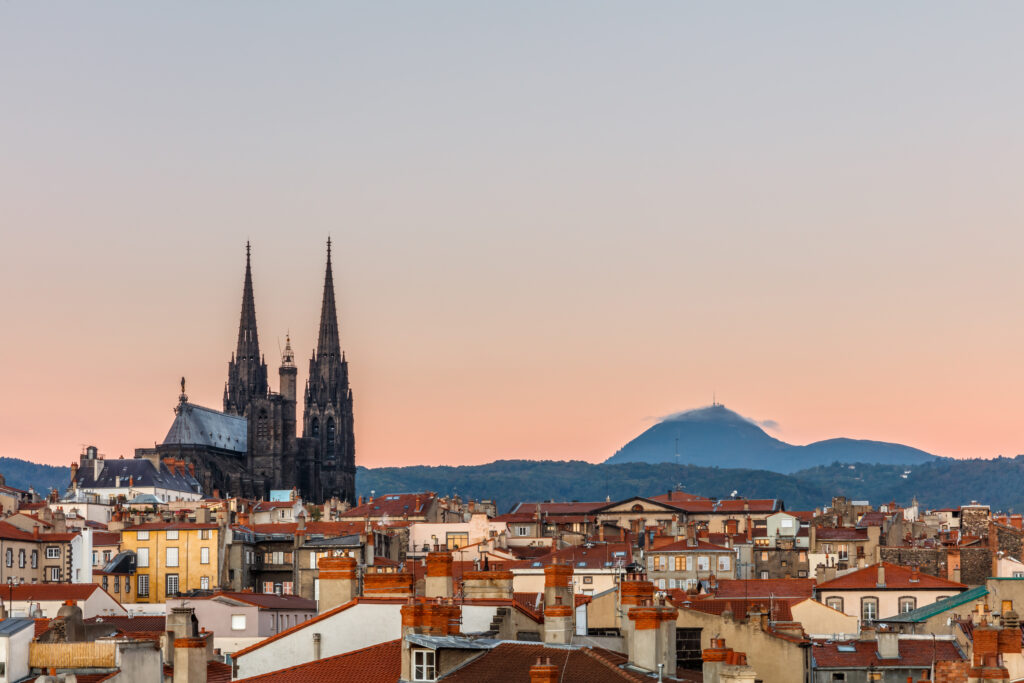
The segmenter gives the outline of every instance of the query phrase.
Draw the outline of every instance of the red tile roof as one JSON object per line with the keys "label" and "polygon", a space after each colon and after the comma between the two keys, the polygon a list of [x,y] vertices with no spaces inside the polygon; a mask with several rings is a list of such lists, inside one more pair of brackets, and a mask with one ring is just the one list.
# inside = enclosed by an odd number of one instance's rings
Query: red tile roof
{"label": "red tile roof", "polygon": [[857,523],[857,527],[878,526],[882,526],[889,516],[887,513],[877,512],[868,512],[863,514]]}
{"label": "red tile roof", "polygon": [[782,579],[752,579],[748,580],[734,579],[719,580],[717,588],[714,592],[714,597],[719,598],[807,598],[812,597],[815,585],[815,579],[784,578]]}
{"label": "red tile roof", "polygon": [[[534,564],[539,562],[541,566],[555,563],[570,564],[577,570],[584,569],[609,568],[621,560],[623,565],[632,563],[632,552],[630,544],[621,542],[596,543],[590,548],[583,546],[572,546],[540,556],[532,560],[527,560],[511,563],[510,568],[536,568]],[[622,553],[618,557],[615,553]]]}
{"label": "red tile roof", "polygon": [[92,537],[94,546],[113,545],[119,545],[121,538],[120,533],[116,532],[93,532]]}
{"label": "red tile roof", "polygon": [[[540,593],[517,592],[513,594],[513,604],[533,620],[539,623],[543,621],[543,595]],[[578,607],[591,601],[591,596],[580,594],[574,594],[574,605]],[[541,603],[538,606],[538,597]]]}
{"label": "red tile roof", "polygon": [[253,605],[266,609],[287,609],[316,611],[318,605],[315,601],[296,595],[278,595],[274,593],[257,593],[241,591],[219,591],[207,597],[190,597],[189,600],[209,599],[223,597]]}
{"label": "red tile roof", "polygon": [[34,634],[33,638],[37,638],[49,629],[50,620],[46,618],[34,618]]}
{"label": "red tile roof", "polygon": [[393,683],[401,676],[401,640],[394,640],[358,650],[283,669],[270,673],[242,679],[238,683]]}
{"label": "red tile roof", "polygon": [[[899,666],[900,668],[917,667],[929,668],[934,660],[938,661],[951,660],[958,661],[964,659],[953,641],[913,640],[901,640],[899,642],[899,660],[882,660],[877,657],[877,641],[863,641],[857,640],[844,642],[832,641],[823,642],[815,641],[811,651],[816,666],[820,668],[864,668],[870,665],[879,666]],[[839,651],[839,645],[845,649],[852,648],[852,652]]]}
{"label": "red tile roof", "polygon": [[723,513],[736,514],[773,512],[781,510],[782,504],[776,499],[727,499],[718,501],[706,500],[673,502],[670,504],[689,513]]}
{"label": "red tile roof", "polygon": [[199,523],[183,521],[176,521],[174,522],[148,522],[129,527],[125,527],[124,531],[149,530],[189,530],[212,529],[217,529],[219,525],[215,523]]}
{"label": "red tile roof", "polygon": [[558,666],[560,683],[599,683],[610,682],[619,683],[623,681],[651,683],[652,678],[620,669],[618,662],[605,656],[605,651],[586,648],[568,649],[547,647],[539,643],[504,642],[445,676],[445,683],[530,683],[529,669],[539,658],[543,661],[550,658],[551,664]]}
{"label": "red tile roof", "polygon": [[342,513],[341,517],[356,517],[360,518],[388,516],[401,519],[403,515],[416,516],[423,516],[436,498],[436,494],[428,493],[386,494],[378,496],[362,505],[354,507]]}
{"label": "red tile roof", "polygon": [[[321,535],[325,537],[339,537],[359,534],[365,530],[366,526],[364,522],[360,521],[343,522],[337,521],[322,521],[318,522],[307,522],[304,531],[305,535]],[[254,532],[260,534],[295,534],[298,529],[298,523],[269,523],[252,525],[248,527]]]}
{"label": "red tile roof", "polygon": [[961,583],[917,572],[914,581],[911,580],[913,572],[910,568],[886,562],[882,562],[885,569],[885,587],[877,587],[878,568],[877,564],[849,573],[818,585],[817,591],[850,590],[947,590],[962,591],[968,587]]}
{"label": "red tile roof", "polygon": [[791,606],[804,598],[775,599],[770,600],[718,599],[692,599],[681,591],[677,591],[672,594],[671,602],[677,606],[709,614],[721,615],[727,609],[733,613],[735,619],[745,619],[748,611],[755,608],[759,611],[770,611],[772,621],[793,621]]}
{"label": "red tile roof", "polygon": [[145,633],[162,633],[166,631],[166,616],[140,615],[135,617],[123,616],[104,616],[85,619],[85,623],[97,623],[98,618],[103,623],[111,626],[124,634]]}
{"label": "red tile roof", "polygon": [[0,539],[7,540],[16,540],[31,541],[38,540],[32,533],[24,531],[5,521],[0,521]]}
{"label": "red tile roof", "polygon": [[668,493],[656,496],[649,497],[649,500],[665,503],[675,504],[681,502],[687,501],[710,500],[709,498],[689,493],[678,491],[672,491]]}
{"label": "red tile roof", "polygon": [[[25,584],[13,586],[13,600],[43,601],[72,600],[85,600],[98,590],[102,590],[98,584],[54,583],[46,584]],[[3,590],[5,596],[9,594],[9,587]]]}

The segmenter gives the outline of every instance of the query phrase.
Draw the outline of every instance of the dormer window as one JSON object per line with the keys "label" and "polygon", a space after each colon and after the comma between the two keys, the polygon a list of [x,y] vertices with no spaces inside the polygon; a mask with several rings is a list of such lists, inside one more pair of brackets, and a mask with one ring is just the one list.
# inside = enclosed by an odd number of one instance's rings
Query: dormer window
{"label": "dormer window", "polygon": [[416,682],[430,682],[436,680],[436,675],[435,652],[431,650],[421,649],[417,649],[412,652],[413,657],[412,680]]}

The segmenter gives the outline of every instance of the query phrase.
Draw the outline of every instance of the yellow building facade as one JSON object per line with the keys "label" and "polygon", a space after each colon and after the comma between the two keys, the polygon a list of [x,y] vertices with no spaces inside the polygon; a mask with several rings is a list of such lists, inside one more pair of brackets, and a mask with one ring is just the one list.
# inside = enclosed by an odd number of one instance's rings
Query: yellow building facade
{"label": "yellow building facade", "polygon": [[138,603],[164,603],[166,599],[194,590],[211,590],[218,587],[220,573],[219,538],[220,529],[216,523],[175,523],[148,523],[124,529],[122,533],[122,549],[135,552],[137,561],[134,601]]}

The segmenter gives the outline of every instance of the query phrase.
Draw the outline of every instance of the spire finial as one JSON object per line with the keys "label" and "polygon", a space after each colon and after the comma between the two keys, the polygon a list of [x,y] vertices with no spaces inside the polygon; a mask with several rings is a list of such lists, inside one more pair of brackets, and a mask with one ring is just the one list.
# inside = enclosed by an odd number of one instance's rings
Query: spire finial
{"label": "spire finial", "polygon": [[327,255],[328,263],[330,263],[331,257],[331,247],[332,245],[330,236],[328,236],[327,243]]}
{"label": "spire finial", "polygon": [[251,247],[250,242],[251,241],[247,240],[246,245],[246,251],[247,263],[249,262],[250,256]]}

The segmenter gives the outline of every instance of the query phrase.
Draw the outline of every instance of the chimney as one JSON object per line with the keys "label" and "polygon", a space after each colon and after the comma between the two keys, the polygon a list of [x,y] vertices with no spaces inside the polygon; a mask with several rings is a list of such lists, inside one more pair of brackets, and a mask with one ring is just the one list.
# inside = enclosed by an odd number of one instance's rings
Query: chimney
{"label": "chimney", "polygon": [[358,579],[355,557],[322,557],[318,562],[319,596],[317,612],[321,613],[349,602],[356,596]]}
{"label": "chimney", "polygon": [[378,597],[403,598],[412,597],[414,593],[414,582],[413,575],[408,572],[393,572],[374,570],[369,567],[363,576],[363,596],[368,597]]}
{"label": "chimney", "polygon": [[877,651],[880,659],[887,660],[899,659],[899,634],[891,631],[879,631],[877,634]]}
{"label": "chimney", "polygon": [[666,605],[663,597],[657,605],[636,606],[629,609],[628,616],[630,627],[627,632],[627,650],[630,664],[655,673],[662,673],[674,678],[676,671],[676,620],[679,612],[674,606]]}
{"label": "chimney", "polygon": [[550,656],[544,662],[538,657],[537,662],[529,669],[530,683],[558,683],[559,679],[559,668],[551,663]]}
{"label": "chimney", "polygon": [[312,639],[313,643],[313,660],[319,660],[321,657],[321,633],[313,633]]}
{"label": "chimney", "polygon": [[886,588],[885,577],[885,568],[883,562],[879,562],[877,566],[877,582],[876,587],[881,588]]}
{"label": "chimney", "polygon": [[599,522],[597,526],[598,532],[598,539],[601,543],[605,542],[605,535],[604,524]]}
{"label": "chimney", "polygon": [[544,608],[545,621],[543,625],[543,640],[547,643],[568,644],[574,634],[574,625],[575,607],[572,581],[574,572],[572,565],[554,563],[544,567],[545,582],[544,595]]}
{"label": "chimney", "polygon": [[424,589],[424,593],[427,598],[451,598],[453,594],[453,557],[448,551],[436,551],[428,553],[426,560],[426,573]]}
{"label": "chimney", "polygon": [[462,574],[462,591],[465,599],[481,599],[490,600],[501,599],[506,600],[511,598],[513,594],[512,588],[514,575],[511,571],[493,570],[486,571],[467,571]]}
{"label": "chimney", "polygon": [[459,605],[450,600],[433,600],[417,599],[410,597],[407,603],[400,608],[401,618],[402,649],[401,660],[401,680],[412,680],[412,656],[410,642],[407,636],[413,635],[444,636],[459,634],[462,613]]}
{"label": "chimney", "polygon": [[174,664],[173,683],[207,683],[207,655],[208,647],[212,641],[212,633],[207,632],[197,637],[185,638],[179,638],[174,641]]}
{"label": "chimney", "polygon": [[196,509],[196,524],[206,524],[210,522],[210,512],[209,508],[205,507],[201,507]]}

